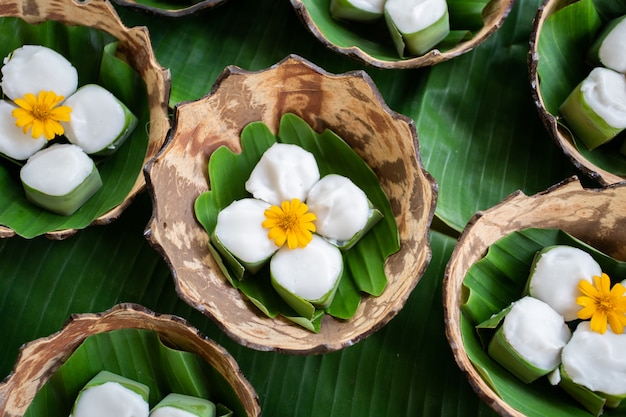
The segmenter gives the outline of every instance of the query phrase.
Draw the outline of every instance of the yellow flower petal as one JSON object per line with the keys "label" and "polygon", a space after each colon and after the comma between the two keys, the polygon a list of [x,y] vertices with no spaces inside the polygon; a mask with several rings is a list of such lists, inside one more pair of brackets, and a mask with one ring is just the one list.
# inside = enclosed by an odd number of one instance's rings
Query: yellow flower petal
{"label": "yellow flower petal", "polygon": [[623,333],[624,328],[626,325],[626,316],[614,312],[608,313],[608,322],[611,329],[615,334],[619,334]]}
{"label": "yellow flower petal", "polygon": [[35,120],[32,125],[32,138],[36,138],[40,137],[43,133],[43,124],[40,120]]}
{"label": "yellow flower petal", "polygon": [[296,234],[291,230],[290,230],[286,232],[287,240],[287,244],[289,248],[290,249],[294,249],[298,247],[298,240]]}
{"label": "yellow flower petal", "polygon": [[603,334],[606,332],[607,326],[607,319],[606,314],[600,311],[596,311],[592,317],[590,321],[590,326],[591,330]]}
{"label": "yellow flower petal", "polygon": [[22,110],[27,112],[31,112],[32,110],[32,104],[27,100],[18,98],[14,100],[15,104],[19,106],[21,111]]}
{"label": "yellow flower petal", "polygon": [[316,227],[314,223],[310,222],[311,223],[306,223],[301,227],[306,231],[310,232],[314,232],[316,231]]}
{"label": "yellow flower petal", "polygon": [[586,280],[581,280],[578,285],[578,289],[585,295],[589,297],[597,297],[598,295],[598,291],[591,283]]}
{"label": "yellow flower petal", "polygon": [[268,237],[272,240],[274,240],[276,245],[278,246],[282,246],[285,242],[287,238],[287,235],[279,228],[272,228],[268,233]]}
{"label": "yellow flower petal", "polygon": [[315,214],[310,212],[308,213],[303,213],[301,216],[302,223],[303,222],[312,222],[316,220],[317,218]]}
{"label": "yellow flower petal", "polygon": [[35,119],[33,118],[31,114],[26,112],[21,109],[15,109],[18,110],[22,110],[21,112],[13,111],[12,114],[16,119],[16,125],[19,127],[23,127],[26,125],[31,124],[33,123]]}
{"label": "yellow flower petal", "polygon": [[70,122],[70,114],[72,110],[71,107],[67,106],[60,106],[52,109],[51,114],[54,119],[58,121]]}
{"label": "yellow flower petal", "polygon": [[43,122],[43,128],[45,137],[49,140],[54,138],[58,134],[63,134],[64,130],[62,126],[59,122],[52,120],[48,119]]}
{"label": "yellow flower petal", "polygon": [[603,273],[601,277],[594,276],[594,283],[598,290],[601,294],[606,294],[610,293],[611,289],[611,284],[610,279],[607,274]]}
{"label": "yellow flower petal", "polygon": [[262,222],[262,227],[267,229],[271,229],[277,226],[278,225],[278,221],[275,219],[267,219]]}
{"label": "yellow flower petal", "polygon": [[611,290],[611,295],[615,297],[623,297],[626,292],[626,288],[620,283],[616,283]]}
{"label": "yellow flower petal", "polygon": [[580,310],[579,310],[577,314],[578,318],[585,320],[590,319],[595,314],[596,310],[596,306],[594,305],[589,305]]}
{"label": "yellow flower petal", "polygon": [[[301,228],[297,230],[296,229],[295,233],[300,246],[305,247],[312,239],[312,233],[306,229],[302,228]],[[304,241],[305,242],[307,243],[303,245]]]}

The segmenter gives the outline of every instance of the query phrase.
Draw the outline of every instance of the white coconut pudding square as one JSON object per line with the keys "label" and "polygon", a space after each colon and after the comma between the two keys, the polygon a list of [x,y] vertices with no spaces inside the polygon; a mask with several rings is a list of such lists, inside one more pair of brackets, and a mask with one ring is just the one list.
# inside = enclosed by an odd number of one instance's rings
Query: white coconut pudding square
{"label": "white coconut pudding square", "polygon": [[79,146],[88,154],[106,155],[115,152],[124,142],[137,124],[137,119],[123,103],[107,90],[100,86],[93,84],[89,84],[80,88],[65,101],[65,105],[72,108],[71,120],[62,123],[64,127],[66,137],[69,142]]}
{"label": "white coconut pudding square", "polygon": [[55,144],[34,154],[20,170],[20,177],[28,200],[37,205],[62,215],[71,215],[102,187],[102,180],[93,160],[78,146],[70,144]]}

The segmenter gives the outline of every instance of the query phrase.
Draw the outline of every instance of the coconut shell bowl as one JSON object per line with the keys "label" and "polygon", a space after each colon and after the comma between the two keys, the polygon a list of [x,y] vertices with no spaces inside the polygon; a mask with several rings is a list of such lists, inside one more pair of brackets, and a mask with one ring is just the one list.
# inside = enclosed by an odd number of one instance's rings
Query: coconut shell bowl
{"label": "coconut shell bowl", "polygon": [[142,0],[112,0],[112,2],[120,6],[143,11],[155,15],[175,18],[187,16],[198,13],[208,11],[226,2],[228,0],[178,1],[175,0],[167,2],[158,2]]}
{"label": "coconut shell bowl", "polygon": [[[0,7],[0,29],[8,33],[1,52],[3,58],[24,44],[39,44],[56,50],[77,68],[80,77],[79,87],[86,83],[113,85],[121,79],[134,78],[132,82],[116,87],[115,95],[128,106],[138,119],[137,126],[115,153],[96,162],[104,186],[72,215],[59,215],[32,205],[26,199],[19,180],[19,167],[4,160],[0,161],[3,182],[0,200],[0,237],[22,236],[28,238],[43,235],[53,239],[62,239],[89,225],[105,225],[117,219],[134,198],[146,186],[142,170],[145,163],[154,156],[163,145],[169,128],[168,107],[170,80],[169,71],[161,67],[155,59],[147,28],[126,28],[111,5],[107,0],[91,0],[84,2],[57,0],[6,0]],[[101,62],[113,70],[98,72]],[[120,70],[106,81],[103,74],[112,74]]]}
{"label": "coconut shell bowl", "polygon": [[[467,305],[473,302],[475,312],[479,303],[485,314],[492,314],[487,310],[503,308],[521,296],[525,281],[512,279],[511,264],[515,265],[521,277],[528,277],[533,254],[519,246],[514,246],[508,257],[501,255],[498,259],[509,259],[508,263],[482,263],[482,268],[472,269],[476,264],[484,259],[494,244],[506,236],[528,230],[554,230],[592,247],[618,261],[626,261],[626,251],[623,232],[626,228],[626,187],[622,184],[596,189],[583,188],[576,177],[572,177],[537,195],[527,196],[520,192],[513,193],[496,206],[474,215],[460,236],[446,268],[443,285],[444,317],[447,337],[458,365],[479,397],[502,416],[588,416],[592,415],[562,390],[543,380],[525,384],[495,362],[482,346],[475,325],[483,320],[468,312]],[[484,293],[507,293],[501,297],[502,306],[488,305]],[[469,278],[468,272],[486,270],[491,272]],[[502,246],[496,246],[500,255]]]}
{"label": "coconut shell bowl", "polygon": [[[334,351],[353,344],[379,329],[398,313],[425,270],[431,256],[428,233],[436,202],[437,188],[433,179],[421,166],[416,132],[413,121],[388,109],[368,75],[361,71],[337,75],[328,73],[300,57],[291,55],[268,69],[251,72],[232,66],[225,69],[208,95],[201,99],[177,106],[173,125],[166,147],[145,169],[154,208],[152,218],[146,230],[147,239],[165,258],[171,269],[179,296],[189,304],[211,318],[235,341],[250,348],[300,354],[313,354]],[[353,316],[346,320],[324,315],[318,332],[310,331],[280,316],[272,317],[264,314],[228,282],[218,263],[206,247],[210,237],[194,215],[194,203],[200,194],[209,190],[212,179],[208,177],[207,167],[211,156],[221,145],[240,154],[242,129],[252,122],[263,122],[273,134],[277,133],[281,118],[288,113],[296,115],[318,133],[328,129],[343,139],[375,174],[390,204],[390,215],[397,225],[400,248],[380,263],[387,280],[382,294],[363,296]]]}
{"label": "coconut shell bowl", "polygon": [[[119,304],[104,312],[72,315],[59,332],[27,343],[21,348],[13,371],[0,385],[0,413],[4,416],[22,416],[31,405],[37,408],[38,415],[69,415],[71,407],[79,391],[89,379],[102,370],[111,372],[150,386],[150,403],[158,401],[158,396],[174,392],[196,396],[204,389],[204,395],[210,396],[209,400],[243,416],[256,417],[261,415],[258,396],[241,372],[237,363],[225,349],[201,333],[180,317],[155,313],[137,304]],[[176,363],[189,365],[197,375],[205,375],[200,385],[208,383],[214,384],[213,388],[204,388],[195,393],[182,385],[176,386],[177,377],[163,372],[168,366]],[[171,366],[170,370],[183,380],[192,374],[181,374],[187,370]],[[159,359],[157,352],[172,355],[173,360]],[[48,390],[48,397],[39,397],[37,392]],[[88,355],[90,359],[86,361],[81,360],[82,355]],[[47,407],[55,407],[46,412]]]}
{"label": "coconut shell bowl", "polygon": [[476,3],[464,8],[462,2],[448,2],[450,29],[459,36],[454,38],[450,36],[426,52],[418,55],[405,53],[401,56],[394,45],[389,31],[385,25],[385,19],[381,18],[374,22],[356,22],[336,19],[331,15],[330,8],[331,0],[316,1],[312,0],[290,0],[298,17],[309,32],[326,47],[335,52],[353,59],[359,63],[383,69],[402,69],[426,67],[446,61],[470,51],[482,43],[503,24],[513,5],[513,0],[494,0]]}
{"label": "coconut shell bowl", "polygon": [[601,185],[607,185],[622,182],[626,179],[626,157],[620,151],[619,145],[623,140],[621,135],[607,143],[591,150],[587,148],[562,115],[560,107],[573,89],[584,80],[594,67],[603,66],[588,59],[588,52],[596,39],[610,21],[626,13],[623,2],[604,1],[592,2],[585,0],[545,0],[539,8],[534,20],[530,40],[528,62],[532,96],[542,120],[555,143],[578,170]]}

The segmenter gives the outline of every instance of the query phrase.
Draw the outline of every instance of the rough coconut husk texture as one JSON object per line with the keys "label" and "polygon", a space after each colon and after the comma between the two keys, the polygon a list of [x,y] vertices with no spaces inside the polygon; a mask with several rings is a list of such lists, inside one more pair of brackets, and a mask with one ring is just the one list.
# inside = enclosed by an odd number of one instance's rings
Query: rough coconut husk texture
{"label": "rough coconut husk texture", "polygon": [[[437,188],[435,181],[423,168],[419,159],[417,136],[413,121],[390,110],[384,103],[372,80],[362,71],[338,75],[330,74],[293,54],[265,71],[249,72],[233,66],[224,69],[209,96],[178,106],[168,142],[162,153],[147,166],[148,188],[153,200],[153,216],[146,231],[148,239],[164,256],[172,271],[178,293],[186,302],[210,317],[230,336],[241,344],[257,349],[309,354],[333,351],[353,344],[380,328],[398,313],[425,270],[431,256],[428,233],[436,202]],[[282,318],[270,319],[262,314],[226,280],[207,247],[208,235],[195,218],[194,203],[197,197],[208,189],[210,181],[207,177],[209,156],[220,146],[224,145],[239,153],[241,131],[249,122],[262,121],[276,135],[281,115],[293,112],[319,132],[327,128],[341,136],[375,172],[390,202],[398,226],[401,246],[399,252],[387,259],[385,270],[389,282],[380,297],[364,297],[354,317],[346,322],[324,317],[320,333],[313,333]]]}
{"label": "rough coconut husk texture", "polygon": [[[172,18],[184,17],[198,13],[207,11],[225,3],[228,0],[214,0],[192,1],[188,1],[186,7],[184,1],[180,2],[181,7],[173,8],[165,4],[164,7],[159,7],[149,4],[144,4],[143,2],[134,0],[111,0],[115,4],[132,9],[139,10],[150,14]],[[171,2],[171,4],[176,4],[175,0]]]}

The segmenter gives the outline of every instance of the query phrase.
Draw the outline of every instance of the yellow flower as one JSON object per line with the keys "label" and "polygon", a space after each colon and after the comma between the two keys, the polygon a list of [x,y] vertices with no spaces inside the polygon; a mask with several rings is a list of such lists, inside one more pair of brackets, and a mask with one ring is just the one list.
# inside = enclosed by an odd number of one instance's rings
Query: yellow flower
{"label": "yellow flower", "polygon": [[599,333],[604,334],[607,328],[607,320],[612,330],[615,334],[622,334],[626,324],[626,297],[624,296],[626,289],[622,284],[618,283],[614,285],[612,289],[610,279],[607,274],[602,273],[602,277],[593,276],[594,285],[585,280],[581,280],[578,285],[579,290],[584,294],[577,298],[576,302],[583,307],[578,313],[579,319],[587,319],[591,318],[590,326],[591,330]]}
{"label": "yellow flower", "polygon": [[308,211],[308,206],[295,197],[290,201],[283,201],[281,206],[272,206],[264,212],[266,220],[262,224],[263,227],[269,229],[268,237],[275,241],[276,245],[280,247],[286,242],[290,249],[294,249],[297,247],[305,248],[312,239],[312,234],[315,230],[314,220],[316,220],[316,215]]}
{"label": "yellow flower", "polygon": [[34,94],[28,93],[22,98],[18,98],[13,101],[20,107],[13,110],[12,114],[16,119],[16,125],[22,129],[25,134],[32,128],[31,134],[33,138],[38,138],[43,134],[47,140],[53,139],[57,134],[60,135],[64,133],[64,127],[58,122],[62,121],[66,122],[70,120],[71,107],[67,106],[61,106],[55,107],[65,98],[62,96],[57,96],[53,91],[40,91],[36,98]]}

